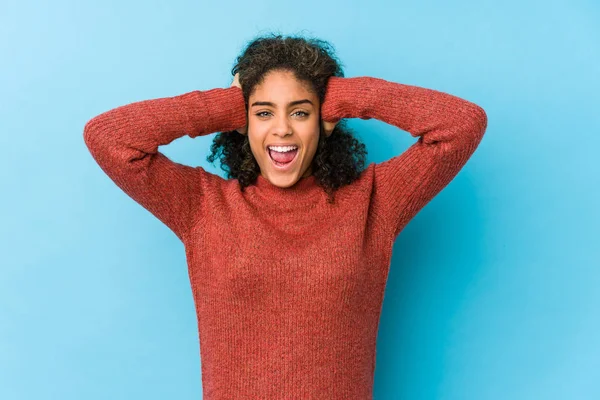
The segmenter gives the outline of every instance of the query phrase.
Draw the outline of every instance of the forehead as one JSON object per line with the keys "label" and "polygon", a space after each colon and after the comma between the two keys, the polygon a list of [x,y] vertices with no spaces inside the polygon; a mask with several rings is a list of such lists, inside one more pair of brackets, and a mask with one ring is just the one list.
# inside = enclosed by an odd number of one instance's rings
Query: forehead
{"label": "forehead", "polygon": [[252,100],[262,101],[283,102],[287,102],[303,98],[307,98],[311,100],[316,100],[316,94],[310,88],[308,83],[297,80],[293,73],[288,71],[273,71],[266,74],[260,84],[256,85],[250,96]]}

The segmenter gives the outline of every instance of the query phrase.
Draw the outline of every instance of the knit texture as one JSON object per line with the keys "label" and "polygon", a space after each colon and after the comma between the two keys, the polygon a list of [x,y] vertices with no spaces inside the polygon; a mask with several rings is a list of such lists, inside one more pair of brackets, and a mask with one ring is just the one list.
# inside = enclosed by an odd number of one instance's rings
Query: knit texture
{"label": "knit texture", "polygon": [[84,127],[84,141],[99,166],[124,192],[168,226],[184,244],[199,333],[203,394],[205,399],[372,399],[376,356],[376,339],[394,240],[410,220],[457,175],[478,146],[488,125],[485,111],[475,103],[438,91],[364,76],[347,78],[330,77],[321,110],[323,120],[333,121],[345,118],[378,119],[408,132],[419,139],[401,154],[384,162],[369,164],[356,181],[337,190],[334,204],[327,204],[327,196],[312,175],[301,179],[291,188],[279,188],[261,176],[242,192],[236,179],[224,179],[201,168],[175,163],[157,149],[186,134],[191,137],[239,128],[246,124],[246,110],[241,88],[235,87],[198,90],[176,96],[136,102],[109,110],[89,120]]}

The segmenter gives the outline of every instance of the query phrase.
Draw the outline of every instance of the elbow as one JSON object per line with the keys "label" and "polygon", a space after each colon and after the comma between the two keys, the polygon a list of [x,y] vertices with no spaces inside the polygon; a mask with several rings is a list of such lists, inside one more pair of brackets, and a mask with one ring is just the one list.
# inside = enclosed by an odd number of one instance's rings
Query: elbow
{"label": "elbow", "polygon": [[83,131],[83,135],[84,141],[88,147],[92,136],[92,123],[93,119],[91,120],[89,120],[85,125]]}
{"label": "elbow", "polygon": [[96,158],[98,152],[103,152],[102,148],[106,147],[106,143],[107,139],[105,130],[103,126],[99,117],[98,116],[89,120],[85,125],[83,129],[83,139],[86,146],[92,155]]}
{"label": "elbow", "polygon": [[487,115],[484,109],[478,105],[474,105],[471,112],[472,116],[472,120],[474,125],[473,127],[473,131],[480,139],[485,132],[487,128]]}
{"label": "elbow", "polygon": [[487,127],[487,115],[485,111],[482,107],[475,105],[473,108],[470,129],[471,135],[467,135],[470,139],[466,145],[469,154],[472,154],[480,144],[482,140]]}
{"label": "elbow", "polygon": [[472,106],[468,108],[467,115],[464,115],[464,123],[459,127],[461,134],[455,135],[460,145],[455,144],[457,149],[460,148],[460,152],[464,157],[464,155],[468,156],[472,155],[482,140],[487,127],[487,115],[484,109],[476,104],[472,104]]}
{"label": "elbow", "polygon": [[84,142],[88,149],[93,153],[93,149],[96,147],[94,142],[97,135],[95,133],[95,128],[94,130],[95,122],[93,117],[92,119],[87,122],[84,127],[83,132],[83,136]]}

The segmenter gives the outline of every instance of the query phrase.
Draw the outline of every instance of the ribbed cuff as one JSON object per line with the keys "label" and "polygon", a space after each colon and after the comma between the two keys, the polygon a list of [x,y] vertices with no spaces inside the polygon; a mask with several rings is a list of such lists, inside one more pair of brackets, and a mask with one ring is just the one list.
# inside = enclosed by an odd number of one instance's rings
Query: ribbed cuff
{"label": "ribbed cuff", "polygon": [[[201,104],[207,117],[203,124],[202,130],[209,133],[224,131],[230,131],[247,125],[245,104],[241,88],[235,87],[230,87],[228,88],[216,88],[208,90],[194,92],[199,98]],[[198,136],[195,134],[189,136],[193,137]]]}
{"label": "ribbed cuff", "polygon": [[366,119],[373,118],[376,95],[375,86],[373,80],[377,78],[365,76],[347,78],[346,77],[329,77],[326,95],[323,103],[322,112],[322,118],[325,120],[338,120],[344,118],[359,118]]}

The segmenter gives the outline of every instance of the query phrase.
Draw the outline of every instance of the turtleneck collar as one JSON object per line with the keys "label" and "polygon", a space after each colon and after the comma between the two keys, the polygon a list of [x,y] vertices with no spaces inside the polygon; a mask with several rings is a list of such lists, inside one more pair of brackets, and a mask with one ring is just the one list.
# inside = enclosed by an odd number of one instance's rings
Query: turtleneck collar
{"label": "turtleneck collar", "polygon": [[324,193],[324,191],[317,183],[314,175],[310,175],[299,179],[294,185],[287,188],[282,188],[273,184],[266,178],[259,174],[255,183],[255,189],[257,194],[268,201],[275,203],[281,201],[290,200],[297,204],[299,202],[314,201],[320,193]]}

